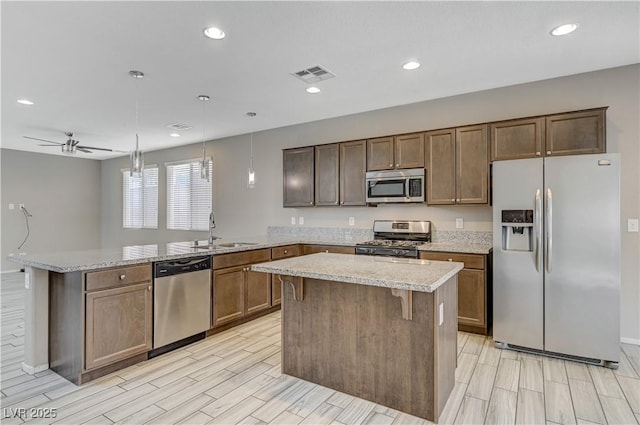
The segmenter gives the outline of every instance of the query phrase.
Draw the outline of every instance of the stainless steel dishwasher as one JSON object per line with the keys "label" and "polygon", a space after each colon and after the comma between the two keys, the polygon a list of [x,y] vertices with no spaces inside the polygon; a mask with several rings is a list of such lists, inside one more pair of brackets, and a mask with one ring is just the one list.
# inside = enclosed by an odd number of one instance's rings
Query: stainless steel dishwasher
{"label": "stainless steel dishwasher", "polygon": [[160,262],[154,263],[154,324],[153,349],[159,348],[210,329],[211,317],[211,256]]}

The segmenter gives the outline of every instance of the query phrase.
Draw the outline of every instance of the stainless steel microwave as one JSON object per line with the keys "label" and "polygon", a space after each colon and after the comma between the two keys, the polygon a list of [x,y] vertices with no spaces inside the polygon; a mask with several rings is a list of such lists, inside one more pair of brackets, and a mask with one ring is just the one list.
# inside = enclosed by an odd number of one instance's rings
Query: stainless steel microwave
{"label": "stainless steel microwave", "polygon": [[366,173],[366,203],[400,203],[425,202],[425,168],[417,168],[415,169],[393,170],[369,172]]}

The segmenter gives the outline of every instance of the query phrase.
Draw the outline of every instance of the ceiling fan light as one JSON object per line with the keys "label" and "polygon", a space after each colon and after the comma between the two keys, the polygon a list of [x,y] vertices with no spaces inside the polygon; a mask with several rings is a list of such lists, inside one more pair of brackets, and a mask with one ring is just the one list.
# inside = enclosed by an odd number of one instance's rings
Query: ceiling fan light
{"label": "ceiling fan light", "polygon": [[74,155],[76,152],[76,146],[71,144],[63,144],[61,145],[62,151],[62,153],[69,155]]}

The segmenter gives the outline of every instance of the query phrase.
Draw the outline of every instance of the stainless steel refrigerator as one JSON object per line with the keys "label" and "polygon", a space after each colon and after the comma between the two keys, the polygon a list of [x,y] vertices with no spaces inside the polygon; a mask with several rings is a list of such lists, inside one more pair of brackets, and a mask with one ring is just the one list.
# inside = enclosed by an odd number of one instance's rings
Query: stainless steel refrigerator
{"label": "stainless steel refrigerator", "polygon": [[620,248],[620,159],[618,154],[596,154],[493,162],[492,172],[493,188],[493,335],[497,346],[522,350],[543,351],[547,354],[577,357],[582,361],[616,367],[619,360]]}

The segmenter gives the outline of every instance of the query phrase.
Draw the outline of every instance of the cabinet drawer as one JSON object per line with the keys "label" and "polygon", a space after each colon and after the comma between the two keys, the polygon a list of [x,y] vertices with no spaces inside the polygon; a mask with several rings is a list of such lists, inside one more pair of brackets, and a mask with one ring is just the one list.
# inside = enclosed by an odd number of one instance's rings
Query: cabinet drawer
{"label": "cabinet drawer", "polygon": [[420,251],[420,258],[425,259],[439,261],[447,261],[460,262],[464,263],[464,268],[471,269],[485,269],[485,260],[484,255],[450,253],[444,252],[440,252]]}
{"label": "cabinet drawer", "polygon": [[142,282],[151,281],[152,277],[152,269],[151,265],[142,265],[144,266],[139,266],[113,269],[95,272],[86,273],[86,290],[90,291],[121,286]]}
{"label": "cabinet drawer", "polygon": [[270,249],[263,249],[234,253],[218,255],[213,255],[213,269],[217,269],[242,265],[264,262],[269,261],[271,256]]}
{"label": "cabinet drawer", "polygon": [[274,260],[287,258],[294,257],[299,255],[299,245],[288,245],[279,247],[275,247],[271,249],[271,258]]}
{"label": "cabinet drawer", "polygon": [[351,254],[355,254],[355,247],[344,246],[328,245],[303,245],[303,255],[307,255],[309,254],[326,252],[331,253]]}

